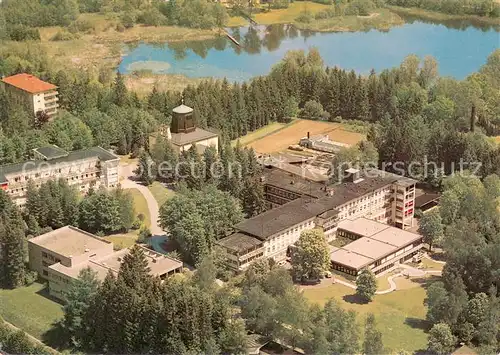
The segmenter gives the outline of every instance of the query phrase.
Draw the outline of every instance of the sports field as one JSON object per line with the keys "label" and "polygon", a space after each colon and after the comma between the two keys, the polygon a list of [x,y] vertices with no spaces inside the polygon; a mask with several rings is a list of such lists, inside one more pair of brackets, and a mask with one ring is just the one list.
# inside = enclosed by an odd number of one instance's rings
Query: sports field
{"label": "sports field", "polygon": [[322,134],[328,134],[329,138],[334,141],[346,144],[354,145],[366,138],[364,134],[347,131],[341,123],[334,123],[319,121],[315,121],[298,119],[291,124],[284,128],[279,130],[275,133],[269,134],[260,139],[254,140],[247,145],[259,153],[270,153],[279,152],[285,150],[291,145],[298,144],[299,140],[307,135],[308,131],[311,136]]}

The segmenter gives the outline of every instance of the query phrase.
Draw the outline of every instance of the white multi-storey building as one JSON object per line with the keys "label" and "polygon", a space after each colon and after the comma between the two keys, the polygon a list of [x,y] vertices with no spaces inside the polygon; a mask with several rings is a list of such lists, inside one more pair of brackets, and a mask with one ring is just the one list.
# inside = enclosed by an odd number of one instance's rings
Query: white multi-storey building
{"label": "white multi-storey building", "polygon": [[23,105],[35,116],[37,113],[42,112],[46,113],[49,117],[53,117],[57,113],[58,103],[58,94],[57,87],[50,83],[45,82],[34,76],[26,73],[21,73],[1,79],[4,89],[10,98],[19,104]]}
{"label": "white multi-storey building", "polygon": [[116,187],[119,182],[118,170],[119,162],[119,157],[100,147],[96,147],[70,152],[55,146],[48,146],[33,150],[33,159],[20,163],[0,166],[0,188],[7,192],[10,197],[19,205],[23,205],[26,200],[27,187],[30,181],[34,183],[36,187],[49,180],[65,179],[69,185],[77,185],[80,192],[85,193],[92,187],[97,188],[101,186],[108,188]]}
{"label": "white multi-storey building", "polygon": [[264,174],[263,182],[265,186],[266,198],[274,208],[234,226],[236,233],[217,242],[228,252],[228,264],[236,270],[244,270],[257,256],[272,258],[277,261],[285,260],[289,247],[297,241],[302,231],[309,229],[320,228],[329,242],[335,238],[338,223],[343,220],[364,217],[404,229],[411,227],[413,219],[415,180],[377,170],[366,171],[362,176],[357,170],[351,170],[349,176],[343,183],[336,185],[329,185],[307,181],[275,169]]}

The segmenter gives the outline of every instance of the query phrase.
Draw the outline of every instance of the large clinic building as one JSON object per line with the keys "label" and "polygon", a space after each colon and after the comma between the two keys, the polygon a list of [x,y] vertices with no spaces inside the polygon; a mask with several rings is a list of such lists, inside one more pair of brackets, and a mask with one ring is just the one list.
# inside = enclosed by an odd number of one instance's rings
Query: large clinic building
{"label": "large clinic building", "polygon": [[264,173],[261,180],[264,185],[266,199],[274,208],[234,226],[235,233],[217,242],[226,252],[228,265],[235,270],[242,271],[253,261],[260,258],[271,258],[279,262],[286,258],[288,248],[297,241],[302,231],[318,228],[323,231],[328,241],[335,239],[338,225],[342,221],[365,217],[387,226],[391,225],[403,230],[413,226],[415,187],[417,181],[378,170],[373,170],[363,174],[356,170],[351,170],[349,177],[340,184],[332,185],[310,181],[276,168],[264,168]]}

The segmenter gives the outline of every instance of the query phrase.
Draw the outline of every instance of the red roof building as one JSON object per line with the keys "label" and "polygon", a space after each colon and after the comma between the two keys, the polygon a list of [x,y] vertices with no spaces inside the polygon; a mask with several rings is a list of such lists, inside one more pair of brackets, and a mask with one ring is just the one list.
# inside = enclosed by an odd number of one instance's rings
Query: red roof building
{"label": "red roof building", "polygon": [[2,79],[2,82],[32,94],[40,93],[57,89],[57,86],[43,81],[36,77],[32,75],[23,73],[10,76]]}

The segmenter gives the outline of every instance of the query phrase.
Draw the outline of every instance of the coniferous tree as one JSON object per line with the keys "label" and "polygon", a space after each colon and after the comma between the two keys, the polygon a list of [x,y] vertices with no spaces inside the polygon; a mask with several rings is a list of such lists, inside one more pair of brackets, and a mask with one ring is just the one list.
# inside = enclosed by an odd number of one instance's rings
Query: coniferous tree
{"label": "coniferous tree", "polygon": [[72,341],[73,345],[79,346],[79,343],[84,336],[85,330],[85,326],[84,317],[89,307],[92,300],[96,295],[98,290],[99,282],[97,278],[97,274],[89,268],[87,268],[80,271],[77,279],[73,281],[68,291],[64,296],[66,303],[64,307],[64,313],[63,326],[66,333]]}
{"label": "coniferous tree", "polygon": [[382,340],[382,335],[380,331],[376,327],[376,323],[374,315],[370,313],[367,317],[365,324],[365,331],[363,344],[364,354],[369,355],[374,355],[381,354],[384,352]]}
{"label": "coniferous tree", "polygon": [[149,270],[148,263],[145,256],[144,251],[141,247],[135,245],[130,251],[130,253],[126,254],[123,258],[120,268],[118,276],[118,280],[122,280],[125,284],[127,286],[138,291],[146,288],[149,276],[148,277]]}
{"label": "coniferous tree", "polygon": [[243,189],[241,192],[241,202],[243,211],[248,219],[259,214],[266,210],[266,202],[264,194],[264,190],[261,183],[255,179],[250,178],[246,178],[243,185]]}
{"label": "coniferous tree", "polygon": [[26,272],[25,259],[25,246],[24,223],[18,209],[14,206],[10,206],[7,210],[4,216],[0,216],[0,240],[1,246],[0,250],[1,254],[2,280],[4,287],[9,288],[15,288],[24,285]]}
{"label": "coniferous tree", "polygon": [[113,100],[116,105],[120,106],[124,106],[128,104],[128,92],[126,87],[125,84],[123,75],[119,72],[118,72],[115,79],[113,91]]}

